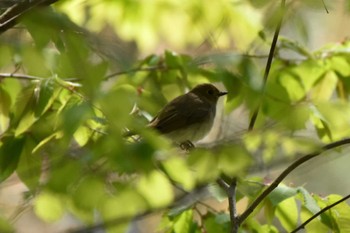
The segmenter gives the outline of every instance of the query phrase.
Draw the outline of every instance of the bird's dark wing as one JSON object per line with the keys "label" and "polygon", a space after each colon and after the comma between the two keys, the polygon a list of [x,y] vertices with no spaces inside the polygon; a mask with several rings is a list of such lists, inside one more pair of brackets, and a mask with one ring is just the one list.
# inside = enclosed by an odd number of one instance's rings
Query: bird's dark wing
{"label": "bird's dark wing", "polygon": [[150,122],[149,126],[156,129],[161,133],[165,134],[181,128],[187,127],[193,124],[202,122],[209,118],[210,118],[210,107],[199,99],[195,98],[187,98],[190,97],[185,95],[175,99],[166,105],[158,115]]}

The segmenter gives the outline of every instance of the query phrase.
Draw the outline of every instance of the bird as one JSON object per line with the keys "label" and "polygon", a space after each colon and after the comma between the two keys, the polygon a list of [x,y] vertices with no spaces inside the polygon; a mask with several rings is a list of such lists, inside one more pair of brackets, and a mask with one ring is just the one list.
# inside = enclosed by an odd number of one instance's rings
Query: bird
{"label": "bird", "polygon": [[216,113],[216,106],[219,98],[227,94],[225,91],[220,91],[213,85],[209,83],[204,83],[196,86],[187,93],[177,97],[164,106],[154,118],[150,122],[147,126],[154,129],[172,141],[180,145],[181,148],[187,150],[194,147],[193,142],[198,141],[206,136],[212,127]]}

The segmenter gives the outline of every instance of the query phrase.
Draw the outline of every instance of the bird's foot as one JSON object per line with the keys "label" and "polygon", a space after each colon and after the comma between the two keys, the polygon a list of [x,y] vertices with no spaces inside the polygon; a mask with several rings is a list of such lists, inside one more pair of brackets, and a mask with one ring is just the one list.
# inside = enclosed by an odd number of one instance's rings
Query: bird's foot
{"label": "bird's foot", "polygon": [[183,142],[180,144],[180,147],[182,150],[189,151],[194,148],[196,147],[194,145],[191,141],[187,140]]}

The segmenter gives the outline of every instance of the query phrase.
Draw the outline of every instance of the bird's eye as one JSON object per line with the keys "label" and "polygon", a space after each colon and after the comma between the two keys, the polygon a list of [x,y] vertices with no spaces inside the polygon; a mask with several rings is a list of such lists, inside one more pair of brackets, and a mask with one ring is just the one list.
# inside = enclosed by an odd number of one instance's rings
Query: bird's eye
{"label": "bird's eye", "polygon": [[213,95],[214,93],[215,92],[211,89],[206,92],[210,95]]}

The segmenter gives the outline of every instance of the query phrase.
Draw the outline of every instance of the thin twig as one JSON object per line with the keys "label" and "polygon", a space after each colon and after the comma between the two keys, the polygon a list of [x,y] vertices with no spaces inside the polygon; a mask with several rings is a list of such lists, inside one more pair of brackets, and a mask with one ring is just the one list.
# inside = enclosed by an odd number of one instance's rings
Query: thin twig
{"label": "thin twig", "polygon": [[298,167],[302,164],[315,157],[316,157],[324,152],[350,143],[350,138],[345,138],[347,139],[344,139],[327,144],[320,149],[321,150],[306,155],[300,158],[293,163],[289,166],[268,186],[242,214],[239,218],[239,224],[242,224],[244,221],[256,208],[277,186],[283,181],[283,179]]}
{"label": "thin twig", "polygon": [[[263,94],[264,94],[266,89],[266,85],[273,59],[277,43],[280,30],[283,20],[285,9],[285,0],[282,0],[281,5],[281,13],[278,24],[275,31],[272,43],[270,49],[268,59],[266,65],[263,82]],[[253,129],[261,106],[261,102],[257,107],[253,114],[249,124],[249,131]]]}
{"label": "thin twig", "polygon": [[0,73],[0,80],[6,78],[10,78],[22,80],[26,80],[33,81],[42,80],[45,78],[30,75],[14,73]]}
{"label": "thin twig", "polygon": [[238,233],[239,223],[240,225],[237,213],[236,202],[236,190],[237,180],[235,177],[229,185],[224,179],[220,178],[217,181],[217,182],[221,188],[222,187],[225,191],[226,192],[229,204],[229,212],[230,216],[231,228],[230,232],[233,233]]}
{"label": "thin twig", "polygon": [[341,203],[350,198],[350,194],[348,194],[348,195],[344,197],[336,202],[324,208],[315,214],[291,232],[291,233],[295,233],[300,230],[306,228],[304,227],[314,219],[323,213],[337,205]]}

